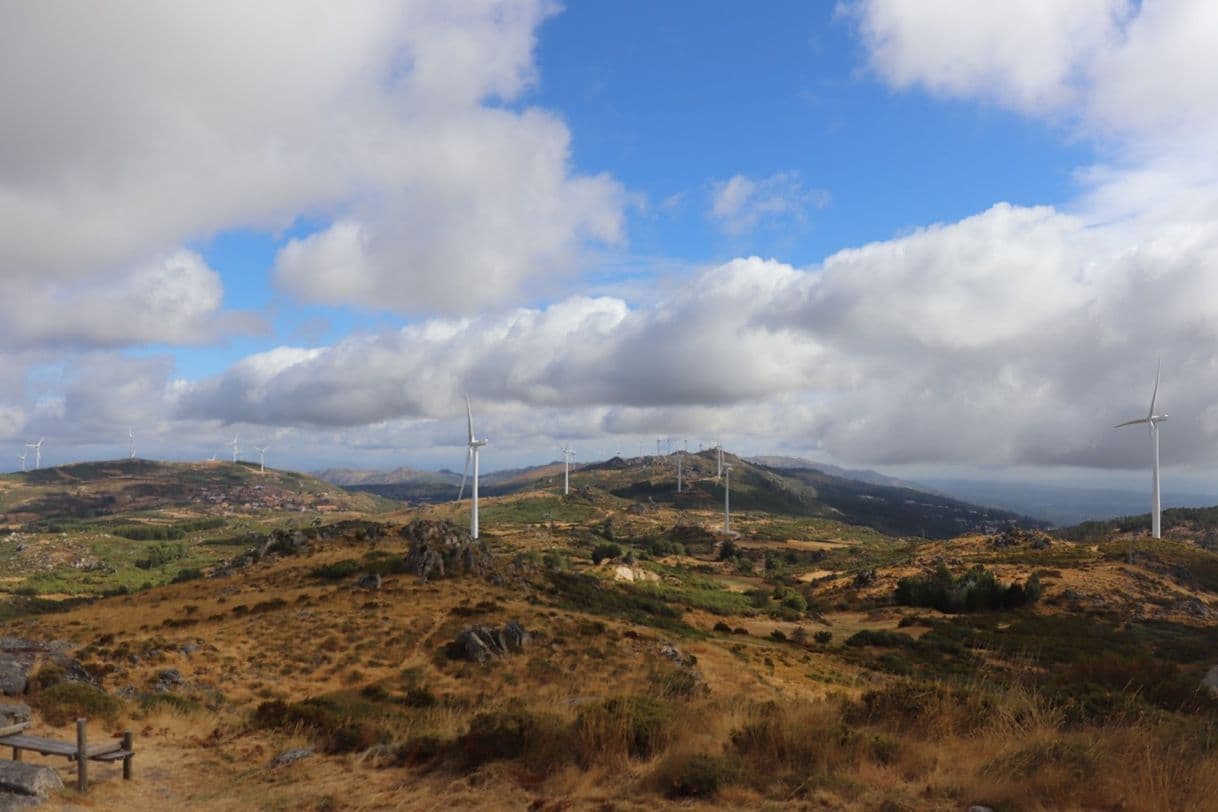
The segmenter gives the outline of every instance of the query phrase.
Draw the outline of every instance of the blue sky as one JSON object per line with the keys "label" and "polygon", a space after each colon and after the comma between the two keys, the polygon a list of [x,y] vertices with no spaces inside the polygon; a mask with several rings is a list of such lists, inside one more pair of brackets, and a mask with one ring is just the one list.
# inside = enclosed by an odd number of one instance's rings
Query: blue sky
{"label": "blue sky", "polygon": [[121,10],[0,12],[6,137],[0,149],[0,257],[9,291],[0,320],[8,352],[0,364],[0,436],[14,448],[45,434],[49,461],[116,456],[132,423],[148,456],[206,458],[236,432],[293,467],[452,467],[461,461],[463,393],[471,392],[493,444],[483,460],[490,469],[548,460],[568,441],[585,458],[670,437],[918,474],[1140,481],[1147,462],[1146,438],[1110,427],[1145,407],[1156,357],[1163,357],[1163,398],[1173,412],[1163,460],[1175,477],[1214,483],[1218,424],[1218,164],[1209,148],[1218,132],[1218,12],[1205,2],[1037,1],[1031,11],[961,0],[853,0],[841,3],[574,3],[562,8],[536,0],[460,4],[415,0],[340,8],[319,2],[215,3],[183,13],[139,1]]}

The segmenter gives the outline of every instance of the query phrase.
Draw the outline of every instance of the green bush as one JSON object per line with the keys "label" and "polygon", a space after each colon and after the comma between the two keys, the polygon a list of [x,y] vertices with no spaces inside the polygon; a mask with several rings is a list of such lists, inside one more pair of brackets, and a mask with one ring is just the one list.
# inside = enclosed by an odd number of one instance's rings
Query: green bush
{"label": "green bush", "polygon": [[881,629],[875,630],[864,629],[850,636],[844,643],[848,646],[858,647],[865,646],[896,647],[913,647],[917,642],[909,635],[904,633]]}
{"label": "green bush", "polygon": [[183,568],[172,579],[171,583],[181,583],[201,579],[205,576],[201,569],[197,568]]}
{"label": "green bush", "polygon": [[945,565],[941,564],[933,573],[903,578],[899,581],[894,596],[895,602],[902,605],[932,607],[947,613],[986,611],[1016,608],[1033,603],[1039,599],[1042,589],[1039,577],[1034,573],[1023,585],[1016,582],[1005,587],[998,582],[994,574],[980,565],[976,565],[960,576],[954,576]]}
{"label": "green bush", "polygon": [[736,780],[739,775],[739,769],[735,763],[724,758],[705,754],[694,754],[682,763],[667,784],[666,793],[671,798],[708,798],[716,795],[720,787]]}
{"label": "green bush", "polygon": [[341,580],[363,572],[367,569],[364,564],[355,559],[344,559],[316,567],[309,573],[314,577],[325,580]]}
{"label": "green bush", "polygon": [[123,702],[88,684],[72,682],[60,682],[38,693],[36,703],[47,723],[54,726],[65,725],[78,718],[86,718],[101,721],[108,725],[114,724],[124,706]]}
{"label": "green bush", "polygon": [[672,705],[650,696],[635,695],[613,698],[585,709],[577,716],[576,727],[581,754],[585,763],[591,763],[604,756],[628,756],[638,758],[648,758],[658,753],[671,741],[673,724],[676,714]]}
{"label": "green bush", "polygon": [[620,545],[613,543],[603,543],[595,546],[591,553],[591,558],[594,564],[599,564],[604,560],[620,558],[624,553]]}
{"label": "green bush", "polygon": [[150,569],[162,566],[181,559],[187,554],[183,544],[154,544],[149,546],[147,556],[134,562],[137,567],[143,569]]}

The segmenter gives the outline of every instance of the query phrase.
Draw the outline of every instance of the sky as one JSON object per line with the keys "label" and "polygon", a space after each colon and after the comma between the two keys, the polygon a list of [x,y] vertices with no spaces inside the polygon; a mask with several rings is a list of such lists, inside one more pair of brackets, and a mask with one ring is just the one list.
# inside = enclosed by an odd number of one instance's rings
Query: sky
{"label": "sky", "polygon": [[268,445],[267,464],[289,468],[457,468],[464,462],[464,393],[471,395],[487,470],[551,461],[570,443],[578,461],[721,441],[730,451],[795,455],[909,475],[1142,483],[1151,453],[1145,430],[1112,427],[1146,413],[1160,357],[1164,479],[1218,489],[1218,5],[1200,0],[1030,0],[1016,5],[950,0],[557,3],[532,0],[207,3],[182,8],[155,2],[49,3],[0,5],[0,443],[15,468],[26,443],[44,436],[43,465],[126,456],[131,429],[139,457],[192,461]]}

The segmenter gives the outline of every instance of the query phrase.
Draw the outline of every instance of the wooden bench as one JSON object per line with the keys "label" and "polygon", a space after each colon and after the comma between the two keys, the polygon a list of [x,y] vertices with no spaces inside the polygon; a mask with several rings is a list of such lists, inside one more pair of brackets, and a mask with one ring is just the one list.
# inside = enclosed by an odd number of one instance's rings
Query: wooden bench
{"label": "wooden bench", "polygon": [[0,746],[12,747],[14,761],[21,761],[21,752],[27,750],[45,755],[64,756],[77,763],[77,789],[81,792],[87,791],[87,765],[90,760],[110,763],[121,760],[123,764],[123,780],[130,780],[132,776],[133,746],[133,734],[126,730],[119,739],[91,744],[86,741],[86,719],[77,719],[77,740],[75,744],[49,738],[23,734],[29,722],[0,726]]}

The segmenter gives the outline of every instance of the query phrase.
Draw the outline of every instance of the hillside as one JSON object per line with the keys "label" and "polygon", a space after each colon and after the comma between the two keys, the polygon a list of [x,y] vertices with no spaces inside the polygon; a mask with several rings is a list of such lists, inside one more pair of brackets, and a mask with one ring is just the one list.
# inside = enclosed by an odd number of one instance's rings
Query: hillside
{"label": "hillside", "polygon": [[[65,734],[82,704],[138,731],[137,781],[122,783],[114,769],[98,768],[91,808],[287,809],[476,808],[729,808],[938,809],[1204,808],[1218,786],[1218,756],[1206,745],[1218,708],[1200,682],[1217,660],[1218,559],[1183,528],[1160,544],[1137,538],[1135,564],[1125,563],[1127,537],[1098,538],[1079,545],[1027,529],[933,541],[901,539],[825,517],[741,511],[731,540],[716,535],[718,506],[701,498],[654,500],[667,476],[653,459],[651,480],[625,462],[580,472],[581,484],[570,497],[527,491],[485,500],[484,547],[461,551],[462,530],[437,519],[465,520],[469,504],[436,504],[380,521],[317,525],[249,542],[266,554],[237,556],[207,578],[133,591],[74,608],[27,613],[9,627],[26,640],[61,640],[111,697],[104,702],[85,689],[56,691],[54,674],[36,680],[26,694],[40,732]],[[444,575],[418,576],[419,549],[452,549]],[[770,471],[744,468],[741,488],[769,483]],[[768,491],[755,498],[797,503],[805,491],[779,497]],[[501,629],[514,643],[499,652],[493,631]],[[481,623],[490,643],[470,643]]]}
{"label": "hillside", "polygon": [[[733,466],[731,499],[735,511],[761,511],[792,518],[821,517],[871,527],[890,534],[942,538],[968,532],[992,530],[1010,523],[1039,527],[1041,523],[1004,510],[981,507],[930,493],[835,476],[804,466],[781,468],[755,463],[728,453],[724,460]],[[724,502],[724,482],[719,478],[716,452],[708,450],[697,453],[621,458],[571,466],[571,487],[625,500],[670,503],[682,508],[713,510]],[[487,496],[562,492],[563,464],[557,463],[499,472],[482,477],[480,492]],[[425,478],[392,484],[359,483],[349,488],[411,503],[443,503],[456,499],[460,478],[438,484]],[[675,492],[679,457],[683,474],[683,493]]]}

